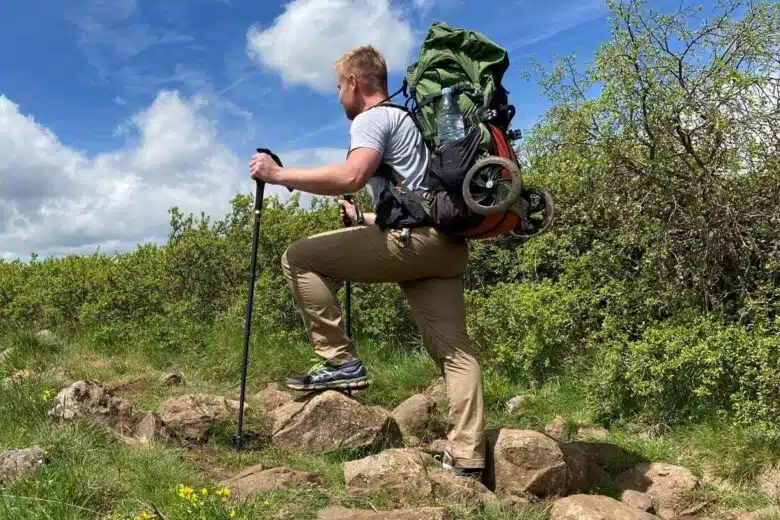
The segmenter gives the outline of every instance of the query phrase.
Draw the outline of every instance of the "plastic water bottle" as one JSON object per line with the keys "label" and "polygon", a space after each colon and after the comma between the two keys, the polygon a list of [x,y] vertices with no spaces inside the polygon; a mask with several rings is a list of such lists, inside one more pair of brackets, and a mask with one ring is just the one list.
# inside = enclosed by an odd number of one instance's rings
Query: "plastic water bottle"
{"label": "plastic water bottle", "polygon": [[465,126],[463,116],[457,101],[453,98],[451,88],[444,88],[442,91],[442,98],[440,102],[436,121],[438,130],[437,135],[440,147],[447,143],[465,137]]}

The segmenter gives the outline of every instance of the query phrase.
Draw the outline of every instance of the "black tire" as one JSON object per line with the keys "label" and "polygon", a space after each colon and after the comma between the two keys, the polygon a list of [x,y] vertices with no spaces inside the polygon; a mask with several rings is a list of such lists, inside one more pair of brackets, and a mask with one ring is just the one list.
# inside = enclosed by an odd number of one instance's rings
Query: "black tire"
{"label": "black tire", "polygon": [[[519,166],[508,159],[496,156],[490,156],[476,162],[465,175],[462,187],[463,199],[470,210],[476,214],[485,216],[507,211],[515,202],[522,191],[522,181]],[[511,174],[511,182],[507,189],[507,179],[502,178],[500,172],[496,177],[495,168],[505,169]],[[479,183],[483,180],[477,174],[486,175],[492,177],[482,187]],[[485,200],[492,201],[496,204],[484,205],[479,203]],[[492,171],[485,171],[491,167]]]}
{"label": "black tire", "polygon": [[[542,212],[543,216],[540,221],[531,220],[526,217],[526,221],[521,221],[520,226],[510,231],[510,235],[516,238],[526,240],[537,236],[547,230],[551,224],[554,217],[554,201],[551,193],[547,190],[534,186],[527,186],[520,196],[528,201],[530,206],[529,213],[535,213]],[[531,204],[532,195],[539,199],[539,204]]]}

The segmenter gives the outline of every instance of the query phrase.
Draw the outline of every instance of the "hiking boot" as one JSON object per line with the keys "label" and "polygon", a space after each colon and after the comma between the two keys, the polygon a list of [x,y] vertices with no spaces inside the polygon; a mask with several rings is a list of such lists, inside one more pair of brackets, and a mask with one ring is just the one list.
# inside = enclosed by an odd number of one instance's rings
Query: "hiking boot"
{"label": "hiking boot", "polygon": [[334,366],[321,361],[306,373],[291,377],[286,380],[286,386],[291,389],[305,391],[333,389],[338,390],[350,390],[367,388],[369,384],[367,374],[361,361],[356,359],[339,366]]}
{"label": "hiking boot", "polygon": [[470,478],[482,483],[483,468],[466,468],[453,465],[452,457],[445,451],[440,462],[444,470],[452,471],[456,476]]}

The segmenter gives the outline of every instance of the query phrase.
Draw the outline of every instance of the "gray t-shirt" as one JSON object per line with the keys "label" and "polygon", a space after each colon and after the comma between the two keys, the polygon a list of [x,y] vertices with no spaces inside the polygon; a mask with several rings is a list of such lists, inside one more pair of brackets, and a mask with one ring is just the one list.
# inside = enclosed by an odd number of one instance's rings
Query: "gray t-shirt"
{"label": "gray t-shirt", "polygon": [[[349,151],[363,147],[371,148],[379,153],[384,163],[391,167],[396,182],[411,190],[419,188],[424,176],[428,161],[428,148],[423,145],[421,133],[408,113],[398,108],[385,106],[378,106],[361,113],[353,119],[350,130],[350,144]],[[386,179],[374,175],[368,182],[366,188],[375,206],[380,192],[387,183]]]}

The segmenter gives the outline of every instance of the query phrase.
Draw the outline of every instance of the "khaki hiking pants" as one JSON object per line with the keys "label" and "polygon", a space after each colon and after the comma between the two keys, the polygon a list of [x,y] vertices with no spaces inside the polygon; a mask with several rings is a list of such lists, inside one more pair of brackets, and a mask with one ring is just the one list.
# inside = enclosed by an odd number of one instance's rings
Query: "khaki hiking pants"
{"label": "khaki hiking pants", "polygon": [[370,283],[398,283],[410,305],[415,322],[422,336],[425,347],[444,375],[449,401],[449,420],[454,426],[449,435],[448,451],[455,465],[467,468],[482,468],[484,464],[484,415],[482,374],[473,353],[466,330],[464,292],[462,277],[468,261],[468,245],[464,240],[448,237],[431,228],[426,227],[413,229],[407,244],[402,243],[399,230],[382,231],[374,225],[351,227],[319,234],[294,242],[282,255],[282,270],[290,286],[316,353],[336,366],[357,357],[351,338],[347,337],[341,325],[340,307],[336,294],[342,281]]}

